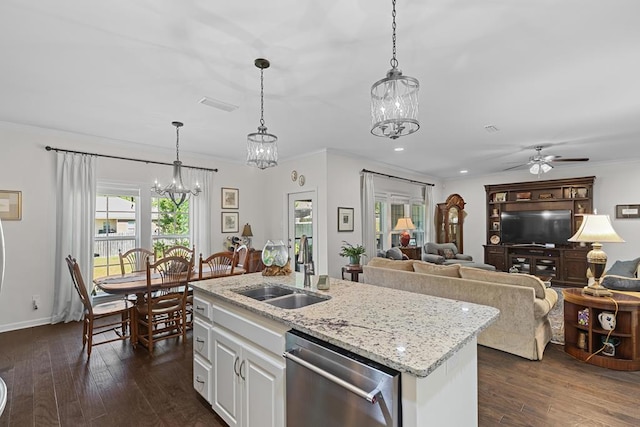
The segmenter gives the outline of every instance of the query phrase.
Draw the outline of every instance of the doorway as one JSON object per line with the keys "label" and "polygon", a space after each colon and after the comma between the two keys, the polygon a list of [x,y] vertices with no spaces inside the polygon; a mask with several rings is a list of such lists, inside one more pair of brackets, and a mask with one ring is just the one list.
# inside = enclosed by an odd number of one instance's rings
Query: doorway
{"label": "doorway", "polygon": [[288,193],[288,241],[289,255],[292,262],[291,264],[295,271],[301,271],[298,261],[299,245],[302,235],[306,235],[310,246],[312,259],[313,263],[317,263],[317,246],[314,241],[314,236],[317,236],[316,205],[316,191],[306,191],[308,192],[292,193]]}

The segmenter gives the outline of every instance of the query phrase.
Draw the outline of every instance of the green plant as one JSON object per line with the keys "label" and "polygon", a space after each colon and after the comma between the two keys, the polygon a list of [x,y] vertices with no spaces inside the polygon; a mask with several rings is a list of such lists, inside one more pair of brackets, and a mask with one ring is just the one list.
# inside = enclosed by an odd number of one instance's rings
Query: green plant
{"label": "green plant", "polygon": [[341,247],[340,256],[358,260],[362,256],[366,256],[365,249],[362,245],[357,245],[355,246],[345,241],[344,240]]}

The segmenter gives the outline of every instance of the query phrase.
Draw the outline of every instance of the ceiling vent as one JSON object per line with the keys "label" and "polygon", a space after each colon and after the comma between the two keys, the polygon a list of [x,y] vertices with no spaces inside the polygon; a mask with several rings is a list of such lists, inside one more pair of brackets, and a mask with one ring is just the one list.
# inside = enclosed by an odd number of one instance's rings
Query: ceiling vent
{"label": "ceiling vent", "polygon": [[239,108],[238,106],[227,103],[205,96],[198,102],[200,103],[212,107],[228,112],[231,112]]}

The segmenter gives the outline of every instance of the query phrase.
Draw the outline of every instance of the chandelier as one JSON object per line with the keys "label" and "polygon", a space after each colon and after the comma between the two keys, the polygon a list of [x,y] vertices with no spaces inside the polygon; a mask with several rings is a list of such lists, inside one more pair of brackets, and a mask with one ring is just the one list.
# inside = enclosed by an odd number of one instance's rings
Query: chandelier
{"label": "chandelier", "polygon": [[182,122],[173,121],[172,125],[176,127],[176,159],[173,163],[173,178],[171,184],[164,187],[161,186],[156,179],[154,184],[151,189],[160,196],[168,197],[173,201],[177,209],[191,194],[196,196],[202,191],[197,181],[195,187],[192,191],[184,186],[181,173],[182,163],[179,159],[179,128],[183,126]]}
{"label": "chandelier", "polygon": [[398,62],[396,58],[396,0],[393,0],[392,22],[393,37],[392,35],[393,49],[390,64],[392,68],[387,73],[386,77],[373,84],[371,90],[371,109],[372,123],[371,134],[378,136],[394,139],[416,132],[420,126],[418,119],[419,106],[418,101],[419,81],[413,77],[403,76],[402,71],[398,68]]}
{"label": "chandelier", "polygon": [[251,166],[255,166],[262,170],[270,167],[277,166],[278,153],[277,152],[277,138],[274,134],[267,133],[267,128],[264,121],[264,96],[263,71],[270,66],[269,60],[259,58],[254,61],[255,66],[260,69],[261,93],[261,111],[260,126],[258,126],[258,132],[251,133],[247,135],[247,165]]}

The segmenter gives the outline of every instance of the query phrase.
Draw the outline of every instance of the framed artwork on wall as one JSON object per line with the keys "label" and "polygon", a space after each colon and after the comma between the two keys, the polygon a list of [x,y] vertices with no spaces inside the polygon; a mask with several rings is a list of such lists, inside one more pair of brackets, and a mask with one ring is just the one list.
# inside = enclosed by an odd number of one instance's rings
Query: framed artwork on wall
{"label": "framed artwork on wall", "polygon": [[221,209],[239,209],[239,190],[235,188],[226,188],[222,187],[221,190]]}
{"label": "framed artwork on wall", "polygon": [[21,191],[0,190],[0,219],[5,220],[21,220],[22,203],[21,196]]}
{"label": "framed artwork on wall", "polygon": [[354,208],[338,207],[338,232],[345,232],[354,231]]}
{"label": "framed artwork on wall", "polygon": [[616,218],[622,219],[623,218],[640,218],[640,205],[616,205]]}
{"label": "framed artwork on wall", "polygon": [[239,212],[221,212],[221,233],[237,233],[239,230]]}

